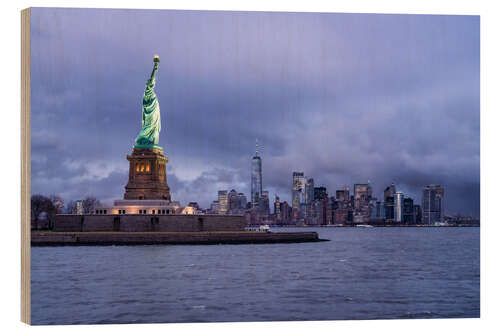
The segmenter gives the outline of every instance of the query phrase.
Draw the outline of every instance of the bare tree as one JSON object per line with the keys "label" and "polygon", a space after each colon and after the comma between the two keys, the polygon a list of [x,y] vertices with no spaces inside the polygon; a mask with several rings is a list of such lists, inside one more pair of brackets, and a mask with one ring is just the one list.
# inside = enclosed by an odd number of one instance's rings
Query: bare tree
{"label": "bare tree", "polygon": [[94,212],[96,208],[97,207],[101,206],[101,204],[99,200],[92,196],[87,196],[82,202],[83,210],[84,214],[90,214]]}
{"label": "bare tree", "polygon": [[59,196],[55,194],[53,194],[49,196],[49,198],[54,206],[56,211],[56,214],[58,214],[62,213],[62,209],[64,205],[64,203],[63,199]]}
{"label": "bare tree", "polygon": [[49,198],[39,194],[31,195],[31,222],[32,228],[37,229],[39,228],[39,221],[41,213],[46,213],[48,218],[51,219],[56,212],[56,209],[52,202]]}

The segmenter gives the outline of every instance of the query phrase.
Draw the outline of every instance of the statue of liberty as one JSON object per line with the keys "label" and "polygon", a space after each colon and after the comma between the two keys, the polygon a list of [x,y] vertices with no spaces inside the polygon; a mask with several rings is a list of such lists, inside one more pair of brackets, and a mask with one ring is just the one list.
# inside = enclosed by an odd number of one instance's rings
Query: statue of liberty
{"label": "statue of liberty", "polygon": [[135,141],[134,148],[150,148],[163,149],[158,146],[161,127],[160,109],[157,97],[154,91],[156,80],[156,72],[158,71],[159,61],[159,56],[154,54],[154,66],[150,77],[147,81],[142,102],[142,128]]}

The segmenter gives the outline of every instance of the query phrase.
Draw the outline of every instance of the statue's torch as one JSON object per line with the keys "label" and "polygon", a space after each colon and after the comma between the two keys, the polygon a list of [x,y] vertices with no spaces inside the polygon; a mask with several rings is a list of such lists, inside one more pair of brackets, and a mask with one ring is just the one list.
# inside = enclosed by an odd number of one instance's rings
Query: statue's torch
{"label": "statue's torch", "polygon": [[154,61],[155,63],[159,63],[160,61],[159,56],[160,55],[156,54],[154,56]]}

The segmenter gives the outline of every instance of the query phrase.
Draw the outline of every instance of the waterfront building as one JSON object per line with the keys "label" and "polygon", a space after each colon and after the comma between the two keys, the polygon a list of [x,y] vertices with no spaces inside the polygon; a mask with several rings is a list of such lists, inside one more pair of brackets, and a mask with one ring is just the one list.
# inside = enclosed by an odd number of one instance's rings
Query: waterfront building
{"label": "waterfront building", "polygon": [[288,201],[285,201],[280,204],[280,206],[281,220],[283,224],[290,224],[292,215],[292,209],[287,202]]}
{"label": "waterfront building", "polygon": [[406,224],[413,224],[415,223],[415,219],[413,199],[409,198],[404,198],[403,203],[403,222]]}
{"label": "waterfront building", "polygon": [[437,222],[442,222],[443,218],[443,208],[444,188],[439,185],[435,185],[431,184],[424,187],[422,194],[422,223],[427,224],[433,224]]}
{"label": "waterfront building", "polygon": [[385,214],[384,207],[383,203],[380,201],[376,201],[376,217],[380,219],[381,219],[385,218]]}
{"label": "waterfront building", "polygon": [[349,190],[350,192],[349,186],[344,186],[341,190],[337,190],[336,193],[336,200],[342,202],[348,202],[350,199],[350,195]]}
{"label": "waterfront building", "polygon": [[421,206],[419,205],[414,204],[414,214],[415,224],[422,224],[422,213]]}
{"label": "waterfront building", "polygon": [[369,217],[370,215],[370,201],[372,197],[372,189],[370,183],[365,184],[354,184],[354,208],[357,213],[362,216]]}
{"label": "waterfront building", "polygon": [[219,210],[219,214],[226,214],[228,210],[228,194],[227,190],[219,190],[218,193]]}
{"label": "waterfront building", "polygon": [[299,210],[300,216],[301,218],[305,218],[311,215],[311,209],[312,205],[309,205],[304,202],[303,202],[301,203],[300,204]]}
{"label": "waterfront building", "polygon": [[394,222],[399,223],[403,222],[403,210],[404,206],[403,199],[404,201],[404,196],[402,192],[396,192],[396,193],[394,197]]}
{"label": "waterfront building", "polygon": [[314,199],[314,179],[312,178],[308,178],[305,185],[305,191],[304,202],[309,205],[310,203],[311,205]]}
{"label": "waterfront building", "polygon": [[214,200],[211,204],[210,209],[210,213],[213,214],[219,214],[220,209],[220,205],[218,200]]}
{"label": "waterfront building", "polygon": [[394,210],[394,196],[389,196],[391,197],[387,197],[385,203],[384,201],[385,218],[388,222],[393,221],[394,221],[394,215],[395,217]]}
{"label": "waterfront building", "polygon": [[245,194],[243,193],[238,193],[239,205],[241,209],[246,209],[247,203],[247,198]]}
{"label": "waterfront building", "polygon": [[[353,197],[350,194],[350,190],[349,186],[345,186],[341,189],[336,191],[335,201],[332,202],[333,211],[332,214],[332,223],[337,224],[346,224],[350,221],[352,221],[352,201]],[[348,212],[351,211],[351,213]]]}
{"label": "waterfront building", "polygon": [[396,187],[394,183],[391,184],[391,185],[387,187],[384,191],[384,216],[387,222],[391,222],[394,221],[395,216],[394,207],[394,199],[396,192]]}
{"label": "waterfront building", "polygon": [[268,191],[262,191],[262,194],[259,201],[259,211],[262,213],[260,214],[268,215],[270,214],[269,203],[269,195]]}
{"label": "waterfront building", "polygon": [[300,211],[300,207],[301,203],[304,203],[305,195],[305,189],[306,179],[304,175],[304,172],[293,172],[292,187],[292,207],[296,210]]}
{"label": "waterfront building", "polygon": [[235,191],[237,190],[232,189],[228,194],[228,210],[233,211],[237,210],[241,208],[240,203],[240,199],[238,196],[238,192]]}
{"label": "waterfront building", "polygon": [[320,200],[314,200],[311,205],[311,213],[309,219],[307,220],[308,224],[315,225],[319,225],[324,223],[322,223],[323,213],[323,202]]}
{"label": "waterfront building", "polygon": [[333,215],[336,203],[335,197],[331,197],[326,199],[326,210],[325,208],[326,216],[326,224],[329,225],[333,224],[334,222],[334,217]]}
{"label": "waterfront building", "polygon": [[281,205],[279,196],[275,195],[274,208],[274,214],[277,221],[280,221],[281,219]]}
{"label": "waterfront building", "polygon": [[258,151],[258,143],[256,139],[256,148],[255,155],[252,159],[251,170],[251,199],[252,207],[256,207],[259,205],[259,201],[262,195],[262,161]]}

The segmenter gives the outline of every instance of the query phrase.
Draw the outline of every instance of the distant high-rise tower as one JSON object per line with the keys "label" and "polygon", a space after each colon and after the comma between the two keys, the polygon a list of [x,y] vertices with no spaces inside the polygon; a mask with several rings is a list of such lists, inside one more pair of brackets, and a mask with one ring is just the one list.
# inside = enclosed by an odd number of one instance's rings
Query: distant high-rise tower
{"label": "distant high-rise tower", "polygon": [[277,220],[280,220],[281,218],[281,206],[280,199],[276,194],[275,196],[274,209],[274,213]]}
{"label": "distant high-rise tower", "polygon": [[441,222],[443,217],[443,206],[444,188],[439,185],[428,185],[424,187],[422,195],[422,224],[432,224],[436,222]]}
{"label": "distant high-rise tower", "polygon": [[336,193],[336,200],[339,201],[344,202],[348,202],[350,199],[350,195],[349,190],[350,192],[349,186],[344,186],[341,190],[337,190]]}
{"label": "distant high-rise tower", "polygon": [[238,197],[240,201],[240,206],[242,209],[246,208],[247,204],[247,198],[244,193],[238,193]]}
{"label": "distant high-rise tower", "polygon": [[304,175],[304,172],[293,172],[292,195],[292,207],[295,209],[300,209],[300,204],[305,202],[305,191],[306,179]]}
{"label": "distant high-rise tower", "polygon": [[406,224],[413,224],[415,221],[415,212],[413,199],[409,198],[404,198],[403,203],[403,222]]}
{"label": "distant high-rise tower", "polygon": [[314,198],[314,179],[312,178],[308,178],[310,179],[307,179],[305,186],[304,200],[306,204],[310,204],[313,202]]}
{"label": "distant high-rise tower", "polygon": [[251,174],[251,199],[252,207],[256,207],[259,205],[259,201],[262,195],[262,162],[260,157],[258,154],[258,142],[256,139],[256,148],[255,155],[252,159]]}
{"label": "distant high-rise tower", "polygon": [[354,207],[356,211],[366,217],[370,216],[370,200],[372,197],[372,188],[370,182],[365,184],[354,184]]}
{"label": "distant high-rise tower", "polygon": [[219,211],[220,214],[226,214],[228,210],[228,191],[226,190],[219,190],[218,193],[218,201],[220,206]]}
{"label": "distant high-rise tower", "polygon": [[396,192],[396,187],[394,183],[391,184],[391,185],[387,187],[384,191],[384,203],[385,219],[388,220],[393,221],[394,219],[394,199]]}
{"label": "distant high-rise tower", "polygon": [[404,196],[402,192],[396,192],[395,196],[394,197],[394,221],[397,222],[401,223],[403,221],[404,211]]}
{"label": "distant high-rise tower", "polygon": [[328,193],[326,187],[322,186],[318,187],[314,187],[314,200],[324,200],[328,198]]}
{"label": "distant high-rise tower", "polygon": [[396,192],[396,188],[394,183],[393,182],[390,186],[386,187],[386,189],[384,191],[384,201],[388,201],[387,199],[390,197],[394,197]]}
{"label": "distant high-rise tower", "polygon": [[260,211],[265,214],[269,214],[270,213],[269,204],[269,195],[268,191],[262,191],[262,196],[260,197],[259,208]]}

